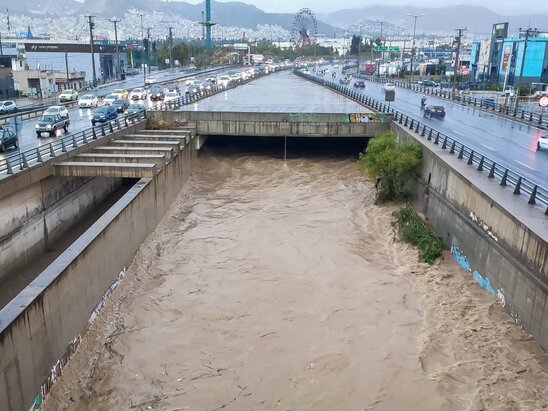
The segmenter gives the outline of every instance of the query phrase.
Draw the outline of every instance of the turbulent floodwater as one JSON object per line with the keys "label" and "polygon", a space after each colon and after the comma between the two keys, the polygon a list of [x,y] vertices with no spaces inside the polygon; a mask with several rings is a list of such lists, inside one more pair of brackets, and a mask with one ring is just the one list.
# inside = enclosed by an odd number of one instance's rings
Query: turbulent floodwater
{"label": "turbulent floodwater", "polygon": [[354,158],[344,155],[307,155],[282,161],[279,151],[247,152],[229,147],[209,147],[201,155],[200,166],[158,229],[147,238],[124,280],[86,336],[45,403],[45,409],[111,410],[142,409],[183,410],[376,410],[544,409],[548,406],[548,362],[535,342],[511,322],[496,300],[481,290],[448,256],[433,268],[417,262],[417,251],[394,240],[389,207],[373,206],[373,186],[355,172]]}

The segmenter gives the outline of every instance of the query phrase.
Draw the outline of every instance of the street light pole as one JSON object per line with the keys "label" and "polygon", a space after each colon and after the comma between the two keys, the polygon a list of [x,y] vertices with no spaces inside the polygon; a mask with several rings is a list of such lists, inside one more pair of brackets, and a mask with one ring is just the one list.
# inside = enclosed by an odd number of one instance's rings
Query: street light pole
{"label": "street light pole", "polygon": [[415,45],[416,28],[417,18],[423,17],[425,15],[423,14],[415,15],[408,13],[406,15],[414,18],[414,20],[413,39],[412,40],[411,61],[410,70],[411,71],[410,76],[410,82],[414,81],[413,80],[414,61]]}
{"label": "street light pole", "polygon": [[115,17],[108,20],[114,24],[115,38],[115,43],[117,60],[116,71],[116,80],[120,80],[120,58],[118,41],[117,30],[117,23],[121,21],[121,20]]}
{"label": "street light pole", "polygon": [[383,42],[382,38],[383,36],[383,26],[384,22],[382,21],[380,21],[381,26],[380,33],[381,52],[381,56],[378,64],[378,68],[377,70],[378,76],[380,76],[380,72],[381,64],[384,63],[384,59]]}
{"label": "street light pole", "polygon": [[169,32],[169,68],[173,68],[173,61],[172,56],[173,42],[172,27],[170,27],[168,28]]}
{"label": "street light pole", "polygon": [[93,30],[95,26],[93,19],[96,16],[90,15],[85,15],[88,19],[89,28],[90,34],[90,44],[92,61],[93,79],[93,86],[96,87],[97,85],[97,80],[95,64],[94,53],[93,34]]}
{"label": "street light pole", "polygon": [[360,68],[361,52],[362,34],[362,24],[359,24],[359,35],[358,50],[357,69],[357,76],[359,76],[360,72]]}

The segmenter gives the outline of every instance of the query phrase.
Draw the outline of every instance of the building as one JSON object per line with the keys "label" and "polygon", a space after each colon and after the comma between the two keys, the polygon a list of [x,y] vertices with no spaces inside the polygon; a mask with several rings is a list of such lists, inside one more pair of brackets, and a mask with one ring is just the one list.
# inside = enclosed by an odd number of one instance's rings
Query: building
{"label": "building", "polygon": [[12,66],[11,62],[13,57],[11,56],[0,55],[0,100],[2,100],[14,97],[16,93],[14,83]]}
{"label": "building", "polygon": [[517,85],[521,75],[521,84],[531,85],[533,83],[548,83],[548,32],[543,35],[536,32],[532,36],[527,38],[527,48],[525,52],[526,39],[524,34],[517,38],[513,38],[503,39],[501,57],[498,67],[499,84],[503,82],[508,85]]}

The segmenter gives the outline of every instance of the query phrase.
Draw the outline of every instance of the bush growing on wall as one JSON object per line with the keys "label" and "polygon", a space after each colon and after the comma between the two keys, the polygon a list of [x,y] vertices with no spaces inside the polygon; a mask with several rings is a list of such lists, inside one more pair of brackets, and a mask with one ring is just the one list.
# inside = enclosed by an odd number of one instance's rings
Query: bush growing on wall
{"label": "bush growing on wall", "polygon": [[387,131],[370,140],[365,151],[360,154],[358,162],[358,169],[364,174],[368,176],[376,182],[377,194],[377,201],[382,202],[405,199],[408,195],[408,184],[413,172],[419,164],[422,158],[422,150],[419,144],[413,140],[397,141],[393,133]]}

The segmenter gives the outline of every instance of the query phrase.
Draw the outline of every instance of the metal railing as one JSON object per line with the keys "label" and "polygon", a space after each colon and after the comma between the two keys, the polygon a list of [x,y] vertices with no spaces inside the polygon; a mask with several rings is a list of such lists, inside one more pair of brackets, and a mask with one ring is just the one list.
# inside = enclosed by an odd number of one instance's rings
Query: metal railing
{"label": "metal railing", "polygon": [[23,151],[18,151],[5,156],[0,162],[0,174],[13,174],[14,171],[27,169],[35,165],[56,157],[61,154],[72,150],[98,138],[118,131],[145,120],[147,112],[143,111],[138,113],[133,114],[108,122],[67,135],[50,143],[39,146],[35,148]]}
{"label": "metal railing", "polygon": [[517,107],[517,108],[507,104],[502,104],[495,102],[489,97],[481,97],[481,98],[469,96],[454,92],[450,89],[446,89],[424,86],[420,84],[380,77],[360,75],[357,77],[380,83],[391,83],[402,88],[406,88],[419,93],[431,95],[456,102],[465,105],[467,105],[486,110],[500,115],[514,118],[519,120],[526,121],[541,127],[548,127],[548,115],[542,110],[539,112],[533,112]]}
{"label": "metal railing", "polygon": [[471,148],[454,138],[449,136],[418,120],[394,109],[387,104],[365,95],[358,91],[334,82],[296,71],[296,74],[336,91],[360,103],[380,112],[393,114],[395,121],[422,137],[427,141],[445,150],[449,150],[449,154],[456,154],[458,159],[462,159],[469,165],[475,167],[477,171],[485,173],[489,179],[496,179],[500,185],[512,189],[513,193],[526,199],[530,205],[541,205],[545,209],[544,213],[548,216],[548,190],[493,159]]}

